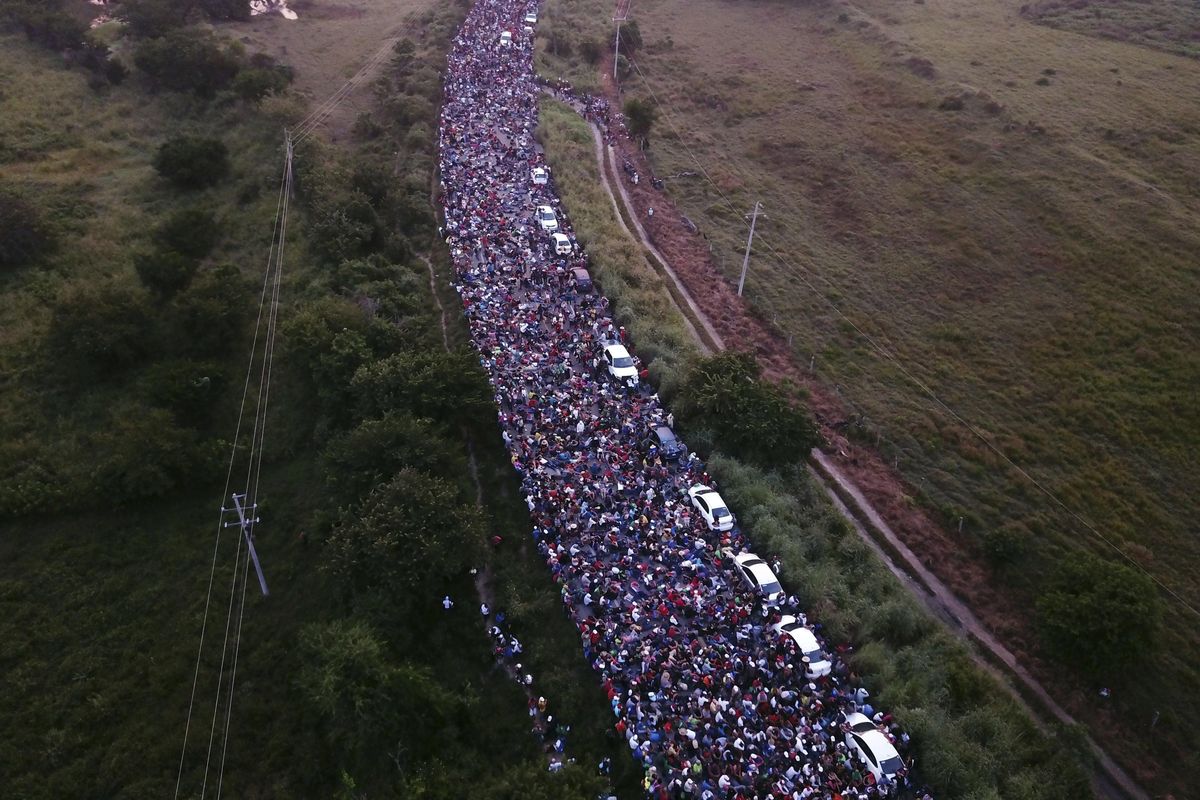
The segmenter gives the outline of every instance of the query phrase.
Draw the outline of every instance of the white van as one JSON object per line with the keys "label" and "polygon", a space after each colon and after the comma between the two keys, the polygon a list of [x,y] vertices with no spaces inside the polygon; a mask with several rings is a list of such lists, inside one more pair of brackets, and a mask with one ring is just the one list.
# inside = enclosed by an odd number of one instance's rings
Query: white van
{"label": "white van", "polygon": [[506,30],[501,33],[499,43],[501,47],[511,47],[513,36],[511,32]]}
{"label": "white van", "polygon": [[569,237],[561,233],[552,233],[551,236],[556,255],[570,255],[573,250],[572,244]]}

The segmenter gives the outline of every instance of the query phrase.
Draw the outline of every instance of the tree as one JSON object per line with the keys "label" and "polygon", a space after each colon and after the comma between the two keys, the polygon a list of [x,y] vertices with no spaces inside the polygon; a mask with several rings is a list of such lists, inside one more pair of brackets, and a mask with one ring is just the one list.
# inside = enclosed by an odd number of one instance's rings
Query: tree
{"label": "tree", "polygon": [[462,474],[465,463],[449,440],[447,432],[440,426],[428,419],[417,418],[405,413],[390,413],[379,419],[366,420],[354,429],[338,436],[329,443],[324,453],[327,481],[332,492],[346,502],[358,501],[374,487],[388,481],[402,469],[408,467],[449,479]]}
{"label": "tree", "polygon": [[450,422],[470,418],[491,407],[492,395],[483,372],[472,354],[465,351],[448,353],[432,350],[419,352],[401,352],[363,366],[354,375],[352,389],[357,398],[361,417],[377,417],[396,409],[405,409],[417,415]]}
{"label": "tree", "polygon": [[54,248],[57,239],[51,227],[46,221],[40,208],[23,196],[4,187],[0,187],[0,269],[23,266],[34,262]]}
{"label": "tree", "polygon": [[230,86],[242,65],[235,48],[223,46],[212,33],[182,29],[171,31],[163,36],[141,42],[134,51],[134,65],[149,77],[155,86],[174,91],[190,92],[204,98],[211,98],[218,92]]}
{"label": "tree", "polygon": [[182,189],[196,189],[213,185],[223,178],[229,171],[228,150],[222,141],[207,138],[184,136],[170,139],[161,145],[154,161],[154,166],[160,175]]}
{"label": "tree", "polygon": [[410,747],[431,751],[438,743],[438,735],[458,705],[456,699],[440,687],[428,669],[408,664],[394,664],[389,659],[380,635],[368,624],[356,619],[306,625],[299,637],[301,668],[297,677],[299,688],[319,718],[332,750],[338,754],[342,770],[371,779],[399,764],[402,753]]}
{"label": "tree", "polygon": [[405,469],[370,493],[360,508],[349,508],[328,538],[328,565],[359,604],[363,608],[387,608],[389,617],[403,616],[403,610],[435,596],[448,580],[465,573],[477,561],[483,545],[486,526],[480,511],[472,504],[462,502],[455,485],[413,469]]}
{"label": "tree", "polygon": [[216,244],[220,235],[219,227],[212,211],[202,206],[194,206],[173,212],[156,230],[155,237],[162,248],[192,259],[198,260],[207,256]]}
{"label": "tree", "polygon": [[203,429],[211,418],[214,405],[226,383],[226,378],[222,367],[217,363],[186,360],[165,360],[154,364],[138,378],[138,394],[150,405],[170,412],[179,426],[192,429]]}
{"label": "tree", "polygon": [[241,70],[232,84],[232,89],[241,99],[249,101],[257,101],[269,94],[277,94],[283,92],[293,80],[294,75],[291,67],[273,66],[257,66]]}
{"label": "tree", "polygon": [[250,293],[250,287],[237,268],[231,265],[222,266],[200,272],[190,287],[176,298],[170,317],[172,350],[175,354],[197,358],[207,358],[225,355],[242,336],[251,310],[246,301]]}
{"label": "tree", "polygon": [[191,7],[189,3],[180,3],[173,0],[122,0],[119,13],[130,33],[139,38],[147,39],[163,36],[185,24],[187,14]]}
{"label": "tree", "polygon": [[108,502],[122,504],[145,498],[163,495],[187,481],[199,481],[211,477],[205,471],[213,465],[198,448],[195,433],[178,426],[168,411],[131,404],[116,408],[108,422],[91,442],[96,455],[92,471],[97,496]]}
{"label": "tree", "polygon": [[679,411],[691,424],[712,429],[718,446],[732,455],[767,467],[799,462],[818,441],[816,429],[807,412],[789,402],[779,387],[761,380],[757,363],[750,354],[727,351],[703,360],[690,372],[680,392]]}
{"label": "tree", "polygon": [[1058,659],[1091,675],[1114,675],[1143,659],[1152,651],[1161,617],[1161,602],[1153,582],[1149,577],[1127,566],[1088,555],[1083,557],[1071,555],[1060,562],[1037,602],[1038,624],[1047,649]]}
{"label": "tree", "polygon": [[52,311],[48,339],[53,356],[72,370],[93,374],[96,370],[107,371],[129,367],[148,354],[154,340],[153,329],[154,321],[145,295],[114,284],[105,284],[95,288],[81,288],[70,290],[60,298]]}
{"label": "tree", "polygon": [[251,17],[251,10],[249,0],[198,0],[199,7],[210,19],[222,21],[248,21]]}
{"label": "tree", "polygon": [[630,134],[643,140],[647,138],[653,125],[657,119],[657,112],[655,108],[645,101],[634,97],[625,103],[624,112]]}
{"label": "tree", "polygon": [[160,299],[170,299],[190,284],[198,266],[196,261],[172,250],[156,250],[149,253],[142,253],[135,256],[134,267],[142,284],[153,294]]}

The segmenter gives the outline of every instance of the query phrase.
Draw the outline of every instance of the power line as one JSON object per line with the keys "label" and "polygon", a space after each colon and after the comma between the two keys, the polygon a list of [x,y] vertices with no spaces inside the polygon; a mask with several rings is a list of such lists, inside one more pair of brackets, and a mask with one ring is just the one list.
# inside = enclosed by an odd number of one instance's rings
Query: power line
{"label": "power line", "polygon": [[[1069,506],[1049,488],[1010,458],[979,430],[939,397],[925,382],[911,373],[894,354],[877,342],[809,280],[808,276],[818,277],[830,288],[837,289],[828,279],[799,264],[790,261],[780,254],[768,240],[760,235],[759,240],[781,266],[788,268],[843,321],[847,324],[877,352],[913,383],[940,408],[982,442],[990,450],[1087,530],[1097,539],[1106,545],[1137,570],[1147,576],[1164,592],[1193,614],[1200,616],[1200,610],[1193,605],[1102,533],[1089,521]],[[737,208],[704,167],[683,138],[681,133],[636,62],[631,60],[632,65],[680,143],[703,176],[732,211],[739,213]]]}

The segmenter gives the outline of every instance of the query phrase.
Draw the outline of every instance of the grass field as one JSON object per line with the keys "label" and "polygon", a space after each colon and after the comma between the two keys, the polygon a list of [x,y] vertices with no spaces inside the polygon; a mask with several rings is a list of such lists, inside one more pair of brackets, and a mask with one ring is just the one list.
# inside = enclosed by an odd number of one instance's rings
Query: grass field
{"label": "grass field", "polygon": [[[295,68],[295,92],[316,104],[322,102],[340,88],[387,40],[400,37],[408,27],[411,17],[436,6],[435,0],[354,0],[346,2],[331,2],[327,0],[297,0],[288,4],[300,17],[295,22],[274,14],[255,17],[248,23],[237,23],[229,32],[253,51],[266,53]],[[368,78],[363,90],[348,98],[332,115],[330,126],[344,134],[359,112],[366,110],[372,102]]]}
{"label": "grass field", "polygon": [[[745,242],[744,214],[761,198],[767,213],[745,293],[794,345],[797,355],[866,418],[864,437],[897,462],[916,497],[950,527],[964,517],[963,547],[982,554],[988,535],[1001,531],[1023,543],[1024,555],[980,590],[1007,593],[1027,609],[1045,567],[1083,548],[1112,553],[925,395],[913,379],[927,386],[993,444],[1191,604],[1200,604],[1200,543],[1194,535],[1200,499],[1192,489],[1200,427],[1196,251],[1200,248],[1200,63],[1153,49],[1038,25],[1022,17],[1018,1],[829,4],[646,0],[633,8],[644,42],[625,97],[658,95],[660,117],[651,136],[651,157],[660,176],[696,170],[693,155],[713,177],[669,181],[671,197],[702,228],[726,277],[735,280]],[[1200,688],[1200,619],[1171,602],[1160,651],[1144,673],[1118,688],[1115,708],[1126,728],[1110,749],[1155,781],[1147,726],[1154,709],[1171,716],[1172,760],[1194,763],[1197,741],[1189,725]],[[610,2],[552,3],[546,16],[581,38],[611,37]],[[1095,689],[1066,689],[1102,737],[1112,718],[1087,698]],[[1010,626],[1006,637],[1027,656],[1038,652],[1027,619]],[[595,68],[542,59],[548,75],[564,72],[586,86]],[[902,369],[877,355],[855,326],[895,355]],[[1125,14],[1156,14],[1153,4],[1120,4]]]}

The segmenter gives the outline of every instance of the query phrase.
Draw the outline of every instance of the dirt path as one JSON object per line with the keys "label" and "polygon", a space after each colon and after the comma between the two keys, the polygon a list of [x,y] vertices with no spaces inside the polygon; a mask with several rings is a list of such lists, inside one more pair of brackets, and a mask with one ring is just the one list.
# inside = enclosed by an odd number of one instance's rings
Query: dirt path
{"label": "dirt path", "polygon": [[[848,452],[864,453],[826,424],[822,426],[836,457],[814,448],[810,473],[831,499],[833,504],[904,586],[955,635],[987,651],[986,656],[973,647],[967,649],[975,663],[997,679],[1035,719],[1046,718],[1071,726],[1079,722],[1051,697],[1043,685],[1022,666],[1016,656],[996,638],[954,591],[931,571],[895,531],[844,467]],[[595,154],[605,188],[616,210],[616,200],[610,184],[615,183],[641,244],[652,255],[651,265],[657,261],[666,277],[677,285],[706,331],[710,331],[719,350],[727,347],[704,310],[695,301],[638,220],[634,203],[616,168],[614,148],[604,147],[600,130],[591,125],[596,142]],[[1148,794],[1106,753],[1090,737],[1086,739],[1098,763],[1091,780],[1098,795],[1116,800],[1128,797],[1137,800],[1149,800]],[[695,326],[690,328],[699,346],[707,349]],[[753,321],[763,336],[772,337],[757,321]],[[610,172],[606,169],[604,151],[608,151]],[[656,212],[655,222],[669,215]],[[821,406],[829,413],[828,397]],[[794,365],[785,369],[788,374],[796,372]],[[750,351],[764,355],[759,347]],[[1014,686],[1010,679],[1015,679],[1021,686]],[[728,285],[717,275],[721,286]],[[659,195],[659,204],[667,199]],[[644,174],[651,174],[646,164]],[[771,355],[780,356],[776,349]]]}

